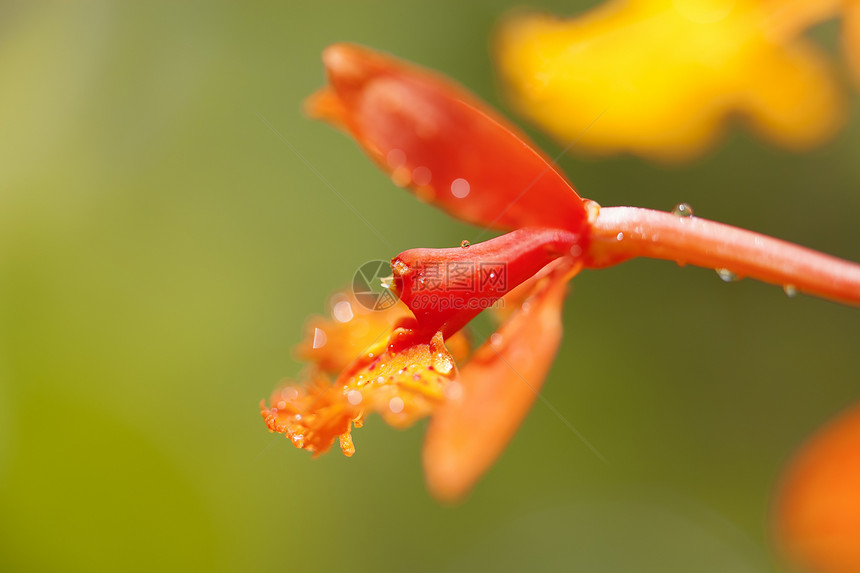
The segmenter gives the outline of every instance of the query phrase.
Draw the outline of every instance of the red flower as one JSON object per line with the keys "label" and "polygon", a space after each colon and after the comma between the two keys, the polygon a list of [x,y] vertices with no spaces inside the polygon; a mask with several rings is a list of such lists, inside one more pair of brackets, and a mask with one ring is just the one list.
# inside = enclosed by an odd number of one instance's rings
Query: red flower
{"label": "red flower", "polygon": [[[305,385],[286,385],[260,407],[269,429],[287,435],[295,445],[318,454],[329,449],[337,438],[347,456],[354,452],[350,429],[360,426],[368,412],[378,411],[389,424],[403,428],[422,416],[431,416],[423,457],[429,489],[440,499],[452,500],[463,496],[500,454],[536,398],[561,340],[561,307],[567,281],[583,267],[599,268],[641,255],[723,269],[838,300],[860,304],[860,266],[750,232],[691,217],[625,207],[602,209],[592,201],[583,201],[559,172],[512,128],[463,89],[434,74],[364,48],[338,44],[327,49],[323,56],[330,84],[308,100],[309,113],[343,127],[398,185],[408,187],[420,198],[467,222],[512,232],[482,243],[449,249],[412,249],[392,259],[393,287],[404,306],[379,314],[351,311],[348,320],[317,321],[303,355],[312,362]],[[501,299],[504,303],[499,329],[458,370],[454,354],[464,354],[460,330],[483,309]],[[368,331],[369,322],[379,326],[368,339],[354,333]]]}

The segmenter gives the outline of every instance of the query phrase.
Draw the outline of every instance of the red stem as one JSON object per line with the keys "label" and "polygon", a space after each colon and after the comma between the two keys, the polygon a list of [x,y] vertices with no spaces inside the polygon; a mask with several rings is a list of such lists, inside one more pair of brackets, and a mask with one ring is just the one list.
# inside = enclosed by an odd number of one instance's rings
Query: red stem
{"label": "red stem", "polygon": [[800,292],[854,305],[860,305],[860,264],[847,261],[784,241],[727,225],[695,217],[681,217],[670,213],[633,207],[601,208],[592,221],[590,243],[586,257],[586,265],[590,267],[605,267],[639,256],[675,261],[679,264],[688,264],[717,269],[726,269],[741,277],[751,277],[765,282],[794,288]]}

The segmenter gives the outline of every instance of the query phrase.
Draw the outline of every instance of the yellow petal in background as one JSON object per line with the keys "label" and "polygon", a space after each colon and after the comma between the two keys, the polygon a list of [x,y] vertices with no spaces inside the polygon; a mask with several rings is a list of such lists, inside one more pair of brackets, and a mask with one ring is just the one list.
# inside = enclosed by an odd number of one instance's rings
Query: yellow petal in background
{"label": "yellow petal in background", "polygon": [[[616,0],[569,21],[538,14],[513,15],[502,24],[496,40],[496,60],[513,102],[519,110],[564,143],[577,141],[577,148],[595,154],[633,153],[652,158],[668,160],[689,158],[705,150],[718,137],[726,120],[733,115],[743,115],[766,138],[790,148],[804,148],[828,139],[843,123],[843,99],[826,58],[813,45],[786,32],[799,26],[786,5],[748,0]],[[798,14],[810,13],[819,18],[815,10],[799,10]],[[785,23],[784,29],[776,27],[777,21]]]}
{"label": "yellow petal in background", "polygon": [[860,87],[860,1],[845,2],[844,25],[844,42],[846,57],[849,62],[853,67],[856,83]]}

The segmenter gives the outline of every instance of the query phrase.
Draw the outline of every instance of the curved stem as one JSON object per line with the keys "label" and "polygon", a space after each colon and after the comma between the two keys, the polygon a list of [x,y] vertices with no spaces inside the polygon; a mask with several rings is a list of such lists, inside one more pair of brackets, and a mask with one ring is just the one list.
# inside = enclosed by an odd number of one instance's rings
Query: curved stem
{"label": "curved stem", "polygon": [[584,263],[590,267],[605,267],[639,256],[676,261],[680,264],[688,264],[717,269],[725,269],[741,277],[751,277],[766,282],[793,288],[800,292],[854,305],[860,305],[860,264],[847,261],[784,241],[727,225],[695,217],[680,217],[669,213],[647,209],[628,207],[601,208],[592,221],[590,242]]}

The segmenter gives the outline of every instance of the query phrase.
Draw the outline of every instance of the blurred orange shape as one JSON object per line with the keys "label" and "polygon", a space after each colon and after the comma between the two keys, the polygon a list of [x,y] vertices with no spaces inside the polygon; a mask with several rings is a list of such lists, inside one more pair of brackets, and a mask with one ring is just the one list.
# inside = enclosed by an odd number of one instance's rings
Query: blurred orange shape
{"label": "blurred orange shape", "polygon": [[[428,488],[438,500],[456,501],[464,497],[503,451],[537,398],[560,343],[562,334],[561,310],[571,272],[576,272],[564,261],[559,261],[549,275],[524,285],[527,296],[501,326],[475,353],[461,371],[460,376],[446,391],[447,399],[434,413],[426,436],[423,459]],[[515,291],[510,294],[512,303],[525,295]]]}
{"label": "blurred orange shape", "polygon": [[613,0],[569,21],[542,14],[518,14],[504,21],[497,36],[495,52],[500,73],[509,88],[510,99],[521,112],[564,143],[576,142],[577,148],[596,154],[632,153],[655,159],[678,160],[696,156],[713,143],[731,116],[743,116],[762,136],[790,148],[804,149],[830,138],[843,124],[843,96],[827,58],[815,46],[797,35],[798,29],[813,24],[829,13],[831,2],[740,0]]}
{"label": "blurred orange shape", "polygon": [[341,291],[334,294],[329,301],[329,317],[315,316],[306,323],[304,340],[296,347],[296,355],[303,360],[313,363],[321,370],[329,374],[338,374],[348,366],[354,358],[375,344],[388,339],[397,321],[412,315],[407,307],[399,301],[384,308],[368,308],[358,300],[354,294],[346,291]]}
{"label": "blurred orange shape", "polygon": [[844,28],[844,44],[847,57],[853,68],[857,85],[860,86],[860,1],[856,1],[850,2],[846,0]]}
{"label": "blurred orange shape", "polygon": [[350,363],[333,381],[311,368],[309,380],[301,384],[288,383],[277,389],[271,396],[268,404],[260,402],[261,414],[270,431],[283,434],[297,447],[318,454],[324,453],[339,439],[344,455],[351,456],[355,451],[351,435],[352,426],[361,427],[367,414],[375,411],[391,426],[403,428],[428,415],[444,400],[444,389],[457,375],[456,365],[439,332],[434,335],[416,332],[408,328],[398,327],[359,357],[351,357]]}
{"label": "blurred orange shape", "polygon": [[788,558],[806,571],[821,573],[860,573],[860,404],[840,416],[815,434],[801,449],[791,462],[785,474],[777,500],[775,525],[777,538]]}

